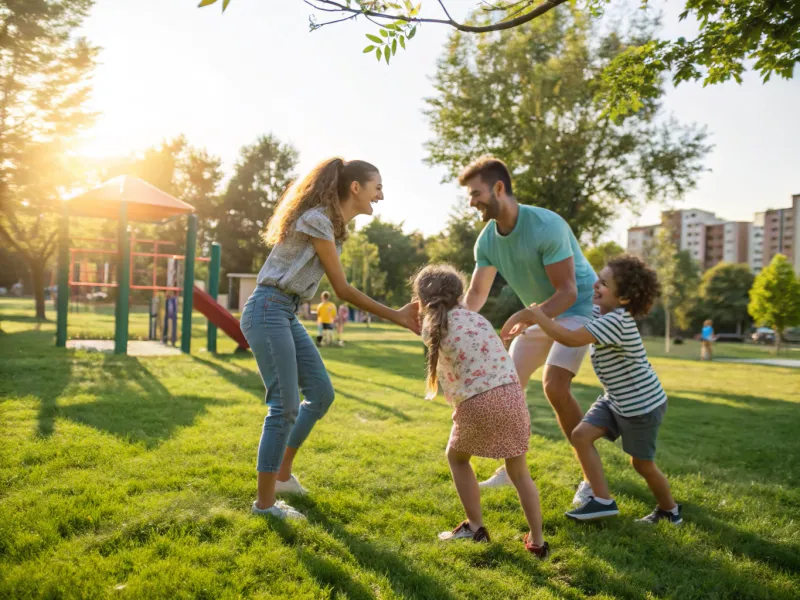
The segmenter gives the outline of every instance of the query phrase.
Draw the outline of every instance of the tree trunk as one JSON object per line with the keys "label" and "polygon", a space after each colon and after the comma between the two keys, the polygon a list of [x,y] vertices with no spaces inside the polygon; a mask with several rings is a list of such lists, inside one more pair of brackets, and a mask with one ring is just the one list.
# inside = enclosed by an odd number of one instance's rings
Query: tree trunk
{"label": "tree trunk", "polygon": [[782,328],[781,328],[776,325],[774,325],[775,329],[775,352],[776,356],[778,355],[780,351],[781,341],[781,334]]}
{"label": "tree trunk", "polygon": [[669,307],[665,302],[665,352],[670,354],[671,348],[671,316]]}
{"label": "tree trunk", "polygon": [[44,278],[45,262],[42,260],[31,260],[28,265],[30,270],[35,303],[36,317],[39,320],[46,320],[44,290]]}

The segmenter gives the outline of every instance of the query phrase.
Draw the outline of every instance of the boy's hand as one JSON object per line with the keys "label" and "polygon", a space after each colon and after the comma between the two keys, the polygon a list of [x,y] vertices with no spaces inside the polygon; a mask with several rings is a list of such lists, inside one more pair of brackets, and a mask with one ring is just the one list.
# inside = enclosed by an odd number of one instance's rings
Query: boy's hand
{"label": "boy's hand", "polygon": [[536,324],[540,324],[544,320],[549,318],[544,312],[539,305],[534,303],[526,309],[531,313],[533,320]]}
{"label": "boy's hand", "polygon": [[535,323],[533,315],[528,309],[524,309],[515,313],[507,320],[502,329],[500,335],[503,340],[510,340],[524,332],[529,327]]}

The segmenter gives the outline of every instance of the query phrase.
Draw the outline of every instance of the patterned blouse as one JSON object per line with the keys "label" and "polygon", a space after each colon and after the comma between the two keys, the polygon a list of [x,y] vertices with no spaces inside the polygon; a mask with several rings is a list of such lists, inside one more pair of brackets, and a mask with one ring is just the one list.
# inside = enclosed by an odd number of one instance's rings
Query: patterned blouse
{"label": "patterned blouse", "polygon": [[[438,379],[448,402],[455,407],[467,399],[495,388],[519,382],[513,362],[491,324],[481,315],[462,307],[455,307],[448,314],[448,330],[441,342],[437,372]],[[427,333],[423,331],[423,340],[429,339]]]}
{"label": "patterned blouse", "polygon": [[[325,208],[320,206],[311,209],[301,215],[297,220],[294,231],[273,248],[258,275],[257,284],[277,287],[286,293],[298,296],[305,301],[313,298],[324,273],[324,269],[310,239],[316,238],[334,241],[334,228]],[[341,253],[342,244],[336,241],[337,252]]]}

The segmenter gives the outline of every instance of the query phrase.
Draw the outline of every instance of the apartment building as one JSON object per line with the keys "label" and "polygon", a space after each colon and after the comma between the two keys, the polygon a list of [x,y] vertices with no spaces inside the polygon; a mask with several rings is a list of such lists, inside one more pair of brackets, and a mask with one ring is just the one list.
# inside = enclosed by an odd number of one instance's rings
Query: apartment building
{"label": "apartment building", "polygon": [[750,231],[752,224],[745,222],[724,222],[705,226],[705,245],[703,267],[709,269],[721,262],[734,263],[749,263],[749,253]]}
{"label": "apartment building", "polygon": [[657,233],[659,226],[654,224],[653,226],[641,226],[628,229],[627,250],[628,253],[640,256],[644,256],[648,248],[651,244]]}

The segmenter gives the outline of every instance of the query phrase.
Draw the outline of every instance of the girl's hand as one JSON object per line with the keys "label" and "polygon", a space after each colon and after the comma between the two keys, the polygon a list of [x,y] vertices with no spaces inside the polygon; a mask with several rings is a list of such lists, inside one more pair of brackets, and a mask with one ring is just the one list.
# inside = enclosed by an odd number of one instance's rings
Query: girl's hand
{"label": "girl's hand", "polygon": [[404,307],[397,311],[398,318],[396,322],[397,324],[407,328],[417,335],[420,335],[421,328],[419,316],[419,303],[415,301],[404,306]]}
{"label": "girl's hand", "polygon": [[529,309],[523,309],[512,315],[505,323],[501,331],[501,338],[505,340],[509,340],[524,332],[529,327],[535,323],[533,315]]}

